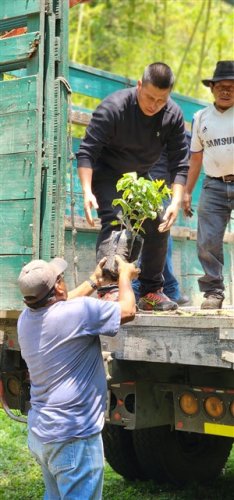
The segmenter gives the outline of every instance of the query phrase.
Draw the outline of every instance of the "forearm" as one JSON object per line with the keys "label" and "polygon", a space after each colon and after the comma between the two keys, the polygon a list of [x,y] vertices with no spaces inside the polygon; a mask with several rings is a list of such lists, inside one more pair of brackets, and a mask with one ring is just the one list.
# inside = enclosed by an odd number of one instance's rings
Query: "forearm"
{"label": "forearm", "polygon": [[82,188],[83,193],[89,193],[93,190],[91,189],[92,183],[92,178],[93,172],[92,168],[88,167],[79,167],[78,169],[78,173],[80,180]]}
{"label": "forearm", "polygon": [[82,187],[83,194],[84,198],[84,207],[86,219],[88,223],[92,226],[94,226],[94,222],[92,213],[92,209],[98,209],[98,206],[96,198],[93,194],[92,191],[92,181],[93,169],[90,167],[79,167],[78,170],[79,175]]}
{"label": "forearm", "polygon": [[88,280],[84,281],[84,282],[74,289],[68,292],[68,300],[73,299],[78,297],[89,296],[95,291],[96,287],[93,287],[92,285],[92,281],[97,287],[97,284],[94,279],[93,280],[91,276],[90,278],[91,282]]}
{"label": "forearm", "polygon": [[69,292],[68,293],[68,299],[73,299],[77,297],[88,296],[92,294],[94,290],[95,290],[102,285],[103,279],[103,271],[102,269],[106,261],[106,258],[103,258],[98,264],[95,269],[94,271],[87,280],[77,287]]}
{"label": "forearm", "polygon": [[126,274],[126,273],[121,272],[119,276],[119,301],[121,309],[121,324],[134,319],[136,311],[136,304],[134,292],[133,292],[130,279]]}
{"label": "forearm", "polygon": [[172,187],[172,199],[171,203],[172,205],[177,207],[180,208],[183,199],[184,189],[184,185],[180,184],[174,183]]}
{"label": "forearm", "polygon": [[189,194],[191,194],[193,190],[199,176],[201,170],[202,164],[203,152],[198,152],[200,153],[192,153],[191,155],[187,181],[185,188],[185,192]]}

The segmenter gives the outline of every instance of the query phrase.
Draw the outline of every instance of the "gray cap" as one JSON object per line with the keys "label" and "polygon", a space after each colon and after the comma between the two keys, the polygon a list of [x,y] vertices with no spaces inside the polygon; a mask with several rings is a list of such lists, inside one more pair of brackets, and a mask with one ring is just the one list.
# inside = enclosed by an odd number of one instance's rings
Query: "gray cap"
{"label": "gray cap", "polygon": [[67,267],[67,262],[61,258],[57,257],[49,262],[42,260],[33,260],[28,264],[23,267],[20,274],[18,278],[18,284],[21,292],[23,296],[27,298],[26,302],[32,304],[37,302],[41,300],[47,296],[50,291],[54,286],[58,276],[64,272]]}

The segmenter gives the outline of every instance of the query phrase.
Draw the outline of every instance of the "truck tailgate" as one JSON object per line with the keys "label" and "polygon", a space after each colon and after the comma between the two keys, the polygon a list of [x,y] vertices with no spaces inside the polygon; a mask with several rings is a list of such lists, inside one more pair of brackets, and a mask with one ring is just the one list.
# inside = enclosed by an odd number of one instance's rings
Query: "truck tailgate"
{"label": "truck tailgate", "polygon": [[102,337],[102,349],[111,353],[114,358],[124,360],[141,361],[178,364],[220,367],[234,369],[234,308],[217,311],[199,311],[194,308],[184,308],[176,311],[176,312],[137,314],[134,321],[123,326],[115,337]]}

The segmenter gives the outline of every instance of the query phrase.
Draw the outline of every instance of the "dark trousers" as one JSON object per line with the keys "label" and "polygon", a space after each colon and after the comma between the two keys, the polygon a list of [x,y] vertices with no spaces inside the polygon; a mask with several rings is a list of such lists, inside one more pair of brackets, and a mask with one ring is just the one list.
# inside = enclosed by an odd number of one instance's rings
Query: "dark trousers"
{"label": "dark trousers", "polygon": [[[166,257],[167,249],[167,243],[169,231],[162,233],[158,232],[158,226],[162,219],[161,215],[155,220],[146,219],[144,226],[145,234],[141,234],[144,239],[141,262],[141,272],[139,277],[141,284],[140,295],[143,296],[149,292],[153,292],[163,287],[164,280],[162,273]],[[112,199],[121,197],[121,194],[116,192],[116,183],[120,177],[113,171],[109,169],[105,169],[100,175],[98,171],[94,173],[92,186],[93,192],[96,197],[99,206],[98,215],[101,221],[101,230],[98,237],[97,244],[97,262],[105,255],[105,246],[109,239],[112,231],[116,230],[116,226],[111,226],[111,221],[116,220],[120,207],[112,207]]]}

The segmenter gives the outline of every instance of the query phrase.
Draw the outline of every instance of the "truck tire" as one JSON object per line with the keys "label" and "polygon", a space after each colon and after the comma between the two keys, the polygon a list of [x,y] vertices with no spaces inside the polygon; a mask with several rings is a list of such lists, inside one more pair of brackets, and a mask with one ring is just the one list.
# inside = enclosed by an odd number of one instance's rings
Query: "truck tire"
{"label": "truck tire", "polygon": [[160,438],[161,434],[162,427],[158,428],[148,428],[136,430],[133,431],[133,442],[137,458],[140,463],[146,479],[151,481],[151,479],[160,484],[166,482],[167,482],[167,476],[165,473],[161,460],[160,450],[161,442]]}
{"label": "truck tire", "polygon": [[132,437],[132,431],[125,429],[116,425],[112,425],[106,423],[102,432],[105,458],[114,471],[121,475],[125,478],[129,480],[144,479],[144,475],[142,471],[138,462],[133,444]]}
{"label": "truck tire", "polygon": [[178,431],[171,431],[169,426],[136,430],[133,433],[133,439],[137,457],[143,471],[148,479],[152,479],[159,483],[168,482],[178,486],[182,486],[193,481],[200,483],[206,483],[217,478],[224,466],[227,460],[232,447],[233,441],[231,438]]}

